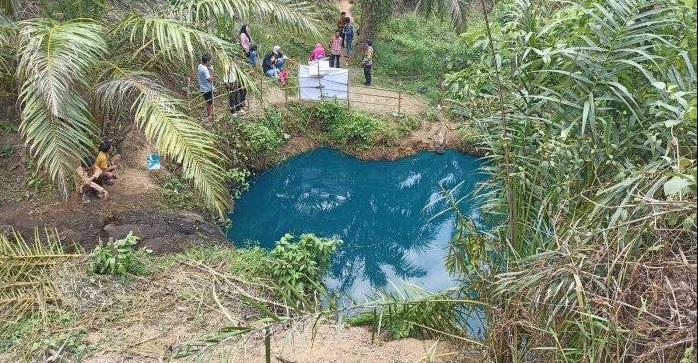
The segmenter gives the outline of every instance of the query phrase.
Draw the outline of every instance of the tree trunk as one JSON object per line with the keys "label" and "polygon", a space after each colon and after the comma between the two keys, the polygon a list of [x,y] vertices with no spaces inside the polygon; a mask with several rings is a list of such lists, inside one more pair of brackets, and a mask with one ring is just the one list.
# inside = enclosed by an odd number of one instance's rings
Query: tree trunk
{"label": "tree trunk", "polygon": [[380,13],[379,9],[381,1],[387,1],[389,0],[361,0],[361,11],[359,28],[358,42],[355,48],[362,52],[365,50],[365,40],[373,40],[377,29],[377,24],[380,20],[377,15],[381,14]]}

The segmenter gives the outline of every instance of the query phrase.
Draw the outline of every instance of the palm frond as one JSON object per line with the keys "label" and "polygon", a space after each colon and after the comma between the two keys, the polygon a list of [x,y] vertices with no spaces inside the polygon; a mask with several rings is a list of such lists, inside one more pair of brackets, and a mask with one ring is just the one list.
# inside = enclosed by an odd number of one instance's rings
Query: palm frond
{"label": "palm frond", "polygon": [[20,129],[30,147],[30,151],[37,159],[38,165],[45,167],[48,174],[58,185],[60,191],[65,195],[68,188],[69,179],[77,165],[77,160],[92,153],[92,145],[96,131],[96,125],[91,116],[86,101],[76,94],[68,94],[69,99],[64,99],[61,104],[61,111],[58,117],[52,114],[41,97],[38,84],[27,82],[20,95],[23,104],[21,116],[22,120]]}
{"label": "palm frond", "polygon": [[45,18],[41,18],[19,22],[17,28],[18,60],[18,77],[23,83],[23,88],[32,85],[39,94],[50,114],[55,117],[63,116],[62,109],[63,101],[71,97],[75,93],[74,89],[87,84],[86,70],[97,62],[106,51],[106,42],[103,36],[104,32],[102,25],[90,20],[81,19],[61,23]]}
{"label": "palm frond", "polygon": [[148,73],[115,68],[111,80],[105,81],[96,88],[96,99],[102,109],[112,111],[124,107],[129,107],[139,128],[143,130],[147,138],[152,141],[160,152],[171,157],[177,162],[182,164],[184,177],[192,181],[195,187],[203,198],[206,205],[223,217],[230,204],[222,165],[226,164],[226,156],[220,153],[216,147],[217,140],[214,135],[206,130],[184,113],[185,102],[176,98],[164,87],[155,81],[156,75]]}
{"label": "palm frond", "polygon": [[416,11],[429,16],[435,15],[443,18],[448,16],[458,30],[464,30],[466,25],[466,20],[469,14],[470,5],[473,0],[420,0],[417,4]]}
{"label": "palm frond", "polygon": [[267,22],[271,25],[287,28],[294,31],[305,31],[317,36],[321,35],[321,23],[313,5],[307,1],[273,0],[258,0],[254,1],[238,0],[205,0],[196,2],[186,1],[177,1],[171,9],[171,13],[179,14],[184,19],[195,24],[202,24],[215,19],[229,19],[234,16],[243,19],[253,19]]}
{"label": "palm frond", "polygon": [[18,0],[1,0],[0,3],[0,9],[1,13],[0,13],[2,17],[14,17],[16,13],[17,13],[21,6],[21,2]]}
{"label": "palm frond", "polygon": [[185,21],[151,16],[132,15],[117,26],[116,31],[128,34],[131,43],[138,48],[134,54],[136,57],[144,48],[150,48],[153,54],[161,55],[171,60],[175,59],[185,63],[196,63],[202,51],[211,53],[218,63],[226,64],[230,63],[229,54],[237,53],[239,47],[208,32],[195,29],[191,24]]}
{"label": "palm frond", "polygon": [[46,304],[57,299],[54,287],[49,277],[52,267],[67,258],[81,256],[81,251],[71,254],[65,252],[57,232],[46,229],[42,235],[37,228],[34,232],[34,239],[33,243],[28,243],[19,232],[12,230],[7,234],[0,234],[0,309],[3,313],[0,323],[0,334],[6,336],[10,333],[14,323],[38,309],[43,310]]}
{"label": "palm frond", "polygon": [[26,139],[33,155],[38,158],[38,165],[45,167],[50,177],[58,183],[60,189],[65,195],[66,189],[66,180],[75,166],[75,161],[91,151],[92,142],[96,128],[86,103],[77,91],[87,86],[86,71],[105,53],[106,43],[102,35],[103,31],[102,26],[90,20],[78,20],[61,23],[46,19],[34,19],[17,23],[18,60],[17,75],[22,84],[19,98],[22,106],[20,130]]}

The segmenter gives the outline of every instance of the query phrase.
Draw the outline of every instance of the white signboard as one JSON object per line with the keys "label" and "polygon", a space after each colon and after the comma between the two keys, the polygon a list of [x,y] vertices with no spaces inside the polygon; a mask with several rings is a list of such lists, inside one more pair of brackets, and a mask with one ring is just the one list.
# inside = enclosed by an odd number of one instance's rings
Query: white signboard
{"label": "white signboard", "polygon": [[347,69],[339,68],[330,68],[328,60],[327,61],[314,62],[309,65],[300,65],[298,74],[299,94],[300,99],[305,100],[328,100],[334,98],[346,100],[348,96],[348,87],[349,75]]}

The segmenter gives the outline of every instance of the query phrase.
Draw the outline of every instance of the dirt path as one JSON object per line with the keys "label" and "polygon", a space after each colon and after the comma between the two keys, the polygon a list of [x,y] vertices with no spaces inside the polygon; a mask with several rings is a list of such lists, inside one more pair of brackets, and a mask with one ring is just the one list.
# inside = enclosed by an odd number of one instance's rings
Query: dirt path
{"label": "dirt path", "polygon": [[347,17],[349,17],[354,20],[354,18],[351,12],[352,5],[350,1],[348,0],[337,0],[336,3],[337,8],[341,11],[339,12],[345,12]]}

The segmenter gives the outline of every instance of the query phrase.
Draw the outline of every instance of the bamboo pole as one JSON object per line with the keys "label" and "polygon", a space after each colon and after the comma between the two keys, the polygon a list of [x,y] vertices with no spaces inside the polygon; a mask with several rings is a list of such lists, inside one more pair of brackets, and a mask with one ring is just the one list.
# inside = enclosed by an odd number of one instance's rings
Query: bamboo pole
{"label": "bamboo pole", "polygon": [[402,115],[401,114],[401,107],[402,93],[400,90],[398,93],[398,116]]}
{"label": "bamboo pole", "polygon": [[320,94],[320,100],[321,102],[324,101],[323,89],[322,82],[322,76],[320,73],[320,60],[316,61],[317,65],[318,82],[318,86]]}
{"label": "bamboo pole", "polygon": [[260,99],[261,109],[264,110],[264,93],[263,88],[264,78],[263,76],[260,80]]}
{"label": "bamboo pole", "polygon": [[187,92],[187,97],[189,109],[189,113],[191,116],[192,112],[192,108],[191,105],[192,101],[191,96],[191,76],[190,76],[188,77],[187,78],[187,88],[186,86]]}

